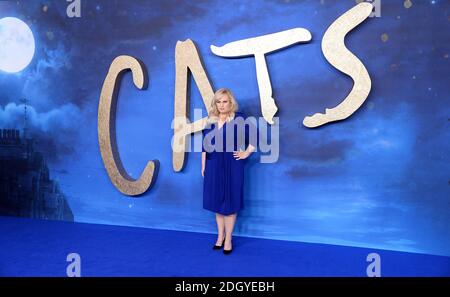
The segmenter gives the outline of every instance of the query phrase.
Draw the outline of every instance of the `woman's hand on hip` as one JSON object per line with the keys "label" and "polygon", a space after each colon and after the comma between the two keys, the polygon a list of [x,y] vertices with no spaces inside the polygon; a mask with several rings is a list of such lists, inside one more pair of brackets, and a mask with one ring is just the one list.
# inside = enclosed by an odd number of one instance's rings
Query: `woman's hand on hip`
{"label": "woman's hand on hip", "polygon": [[235,151],[234,150],[233,155],[236,160],[246,159],[250,154],[250,152],[246,151]]}

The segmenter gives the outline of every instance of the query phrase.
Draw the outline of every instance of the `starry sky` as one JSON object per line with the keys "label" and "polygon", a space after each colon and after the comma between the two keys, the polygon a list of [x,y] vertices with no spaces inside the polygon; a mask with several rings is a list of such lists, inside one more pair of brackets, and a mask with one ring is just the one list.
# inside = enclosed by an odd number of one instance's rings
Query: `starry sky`
{"label": "starry sky", "polygon": [[[36,43],[36,53],[30,65],[20,73],[10,74],[0,71],[0,127],[19,128],[23,125],[23,99],[27,97],[30,131],[48,160],[52,177],[58,180],[72,208],[77,222],[84,222],[215,233],[214,214],[202,209],[202,184],[200,153],[189,153],[184,171],[176,173],[172,170],[171,147],[175,73],[174,55],[176,42],[190,38],[196,43],[214,89],[227,87],[234,91],[242,112],[258,118],[261,114],[254,58],[226,59],[213,55],[208,46],[300,27],[308,29],[312,35],[312,41],[275,52],[266,56],[280,123],[280,157],[276,163],[260,164],[257,153],[251,156],[246,166],[245,209],[240,212],[235,230],[237,235],[287,240],[367,247],[450,256],[450,153],[449,106],[450,2],[442,0],[425,1],[381,1],[381,17],[371,17],[347,35],[346,45],[365,65],[372,79],[372,91],[362,107],[347,120],[310,130],[302,125],[303,117],[337,105],[351,90],[353,81],[331,66],[324,58],[320,46],[324,32],[335,19],[355,5],[355,0],[255,1],[81,1],[81,18],[67,18],[65,1],[0,1],[0,17],[12,16],[24,20],[33,31]],[[118,192],[110,182],[102,163],[97,140],[97,109],[102,84],[112,59],[123,53],[143,60],[149,75],[148,90],[136,90],[129,73],[124,76],[119,96],[117,119],[117,138],[122,161],[130,175],[137,178],[148,160],[157,159],[161,162],[158,178],[152,189],[139,197],[127,197]],[[198,89],[191,83],[191,109],[204,108]]]}

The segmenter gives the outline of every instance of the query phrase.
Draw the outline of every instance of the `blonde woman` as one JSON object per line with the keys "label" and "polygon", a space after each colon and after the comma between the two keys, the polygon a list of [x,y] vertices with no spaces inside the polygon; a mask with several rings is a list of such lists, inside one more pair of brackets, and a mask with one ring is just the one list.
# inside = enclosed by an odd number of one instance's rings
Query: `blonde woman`
{"label": "blonde woman", "polygon": [[[245,120],[245,115],[238,111],[238,104],[230,90],[222,88],[216,91],[209,111],[208,124],[203,131],[202,164],[202,176],[204,177],[203,196],[203,207],[215,213],[218,233],[218,237],[213,249],[219,249],[224,248],[223,253],[229,255],[232,251],[232,234],[236,220],[237,214],[243,207],[244,165],[244,161],[255,149],[255,145],[250,144],[246,149],[239,149],[239,143],[237,129],[243,127],[236,124],[239,117]],[[245,133],[244,147],[248,137],[248,132],[247,127],[244,127]],[[230,129],[235,129],[234,137],[230,137]],[[221,138],[222,142],[217,141]]]}

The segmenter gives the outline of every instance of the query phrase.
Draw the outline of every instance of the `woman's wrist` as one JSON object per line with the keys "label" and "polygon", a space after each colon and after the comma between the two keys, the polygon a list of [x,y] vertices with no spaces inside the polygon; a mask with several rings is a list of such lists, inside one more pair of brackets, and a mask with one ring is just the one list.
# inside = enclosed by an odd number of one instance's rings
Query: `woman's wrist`
{"label": "woman's wrist", "polygon": [[252,152],[254,152],[255,148],[253,146],[249,145],[245,151],[249,156]]}

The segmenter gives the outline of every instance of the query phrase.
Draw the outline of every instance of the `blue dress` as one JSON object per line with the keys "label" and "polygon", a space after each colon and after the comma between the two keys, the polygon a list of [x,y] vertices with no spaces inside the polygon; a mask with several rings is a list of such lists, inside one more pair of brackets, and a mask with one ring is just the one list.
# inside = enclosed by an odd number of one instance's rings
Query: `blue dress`
{"label": "blue dress", "polygon": [[[249,125],[240,125],[240,120],[245,120],[246,116],[241,112],[236,112],[235,117],[232,121],[226,122],[219,128],[217,123],[210,124],[201,132],[203,133],[202,152],[206,152],[206,159],[204,175],[203,194],[203,208],[223,215],[228,215],[236,213],[244,207],[243,191],[244,193],[244,167],[248,159],[236,160],[233,155],[233,151],[244,150],[247,148],[249,143],[256,147],[255,141],[250,141],[249,134]],[[222,138],[222,143],[218,142],[218,137]],[[234,133],[230,132],[234,128]],[[227,143],[227,133],[229,138]]]}

